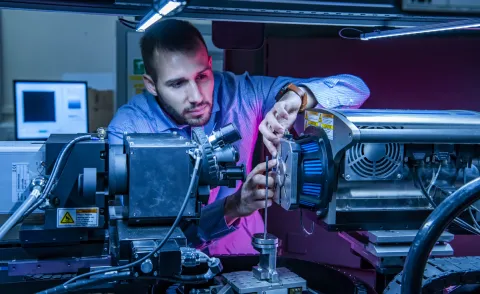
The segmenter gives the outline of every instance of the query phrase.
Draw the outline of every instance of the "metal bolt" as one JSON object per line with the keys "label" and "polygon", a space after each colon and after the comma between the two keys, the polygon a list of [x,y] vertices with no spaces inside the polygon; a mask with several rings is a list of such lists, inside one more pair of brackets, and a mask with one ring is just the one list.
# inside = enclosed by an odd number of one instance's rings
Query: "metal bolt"
{"label": "metal bolt", "polygon": [[136,252],[134,256],[136,258],[138,258],[138,254]]}
{"label": "metal bolt", "polygon": [[155,275],[153,276],[157,276],[158,274],[156,270],[153,274]]}
{"label": "metal bolt", "polygon": [[397,176],[397,179],[401,179],[402,177],[402,175],[401,174],[397,174],[396,178]]}
{"label": "metal bolt", "polygon": [[134,276],[137,277],[139,276],[138,272],[135,272]]}
{"label": "metal bolt", "polygon": [[154,253],[154,256],[155,258],[158,257],[158,253]]}
{"label": "metal bolt", "polygon": [[345,177],[346,180],[350,180],[351,176],[347,174]]}

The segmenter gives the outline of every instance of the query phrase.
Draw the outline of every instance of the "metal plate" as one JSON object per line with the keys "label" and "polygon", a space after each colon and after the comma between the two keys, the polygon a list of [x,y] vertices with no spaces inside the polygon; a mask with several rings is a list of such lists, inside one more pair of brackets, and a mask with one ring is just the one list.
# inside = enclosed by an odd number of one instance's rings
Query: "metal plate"
{"label": "metal plate", "polygon": [[306,280],[300,277],[286,268],[278,268],[277,271],[279,275],[280,281],[279,283],[270,283],[266,281],[261,281],[255,278],[252,272],[248,271],[242,271],[223,274],[223,276],[234,290],[238,293],[268,293],[266,294],[275,293],[288,293],[288,289],[295,288],[302,288],[303,292],[307,290],[306,285]]}
{"label": "metal plate", "polygon": [[277,204],[281,205],[287,211],[297,204],[297,184],[298,148],[296,143],[281,138],[276,160],[278,161],[276,171],[277,176],[275,189]]}
{"label": "metal plate", "polygon": [[[378,244],[393,243],[409,243],[413,241],[417,234],[419,230],[391,230],[387,231],[372,231],[364,232],[364,234],[368,236],[370,242]],[[449,242],[454,239],[454,235],[448,232],[444,232],[441,236],[438,241],[441,242]]]}

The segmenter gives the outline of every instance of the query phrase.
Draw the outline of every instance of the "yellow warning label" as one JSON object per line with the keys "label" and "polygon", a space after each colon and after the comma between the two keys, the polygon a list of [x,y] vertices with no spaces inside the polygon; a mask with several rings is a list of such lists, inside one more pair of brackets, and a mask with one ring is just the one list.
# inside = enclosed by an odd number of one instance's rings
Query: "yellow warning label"
{"label": "yellow warning label", "polygon": [[63,217],[60,222],[62,224],[73,224],[74,222],[74,221],[72,217],[68,211],[67,211]]}
{"label": "yellow warning label", "polygon": [[327,135],[329,139],[329,140],[333,140],[334,134],[334,116],[330,114],[321,113],[321,127],[323,128]]}
{"label": "yellow warning label", "polygon": [[57,208],[57,227],[98,227],[99,223],[99,207],[81,207],[77,208]]}

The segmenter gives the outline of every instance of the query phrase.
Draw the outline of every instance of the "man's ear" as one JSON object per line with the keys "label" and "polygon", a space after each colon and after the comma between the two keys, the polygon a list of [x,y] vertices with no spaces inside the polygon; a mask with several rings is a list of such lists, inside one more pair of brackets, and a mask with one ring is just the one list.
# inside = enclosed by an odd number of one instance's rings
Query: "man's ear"
{"label": "man's ear", "polygon": [[154,96],[158,96],[158,94],[156,90],[155,84],[153,80],[149,75],[145,74],[143,76],[143,80],[145,87],[145,88],[148,92]]}
{"label": "man's ear", "polygon": [[212,57],[210,56],[208,56],[208,62],[210,69],[212,66]]}

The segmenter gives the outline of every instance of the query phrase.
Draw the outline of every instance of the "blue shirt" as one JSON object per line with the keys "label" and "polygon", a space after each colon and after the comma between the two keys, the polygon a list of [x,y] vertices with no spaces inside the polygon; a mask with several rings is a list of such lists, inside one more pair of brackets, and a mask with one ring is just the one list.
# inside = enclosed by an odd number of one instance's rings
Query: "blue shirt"
{"label": "blue shirt", "polygon": [[[325,108],[359,108],[370,95],[368,87],[360,78],[350,75],[338,75],[325,78],[316,78],[302,79],[286,77],[276,77],[252,76],[247,73],[240,75],[236,75],[230,72],[214,72],[214,85],[212,115],[209,121],[204,127],[206,134],[210,134],[214,128],[218,129],[232,122],[241,134],[242,140],[234,144],[238,149],[240,156],[238,164],[245,164],[248,173],[252,168],[252,158],[258,134],[258,127],[265,116],[275,103],[275,97],[283,86],[291,82],[309,88],[318,102],[318,107]],[[190,139],[190,127],[185,125],[178,125],[167,116],[156,101],[154,96],[146,92],[135,96],[126,104],[119,108],[108,128],[109,144],[123,144],[123,133],[155,133],[176,132]],[[216,200],[202,208],[201,218],[198,225],[190,225],[184,231],[191,247],[205,247],[215,240],[223,237],[239,228],[236,224],[228,227],[224,218],[224,206],[225,198],[234,193],[240,186],[240,182],[236,188],[222,187],[212,190],[210,198]]]}

